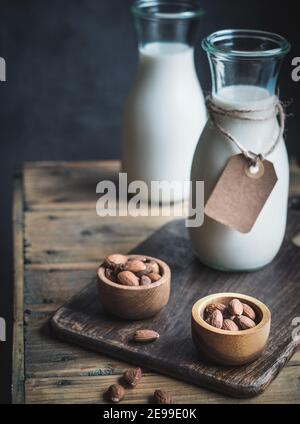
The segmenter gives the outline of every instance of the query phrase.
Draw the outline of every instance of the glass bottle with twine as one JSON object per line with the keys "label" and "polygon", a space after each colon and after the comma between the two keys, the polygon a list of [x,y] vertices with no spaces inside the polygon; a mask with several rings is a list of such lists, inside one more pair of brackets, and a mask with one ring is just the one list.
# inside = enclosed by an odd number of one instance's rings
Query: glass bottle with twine
{"label": "glass bottle with twine", "polygon": [[[289,42],[279,35],[262,31],[246,30],[223,30],[212,34],[203,40],[202,46],[207,53],[211,69],[212,79],[212,92],[207,98],[207,106],[209,118],[200,139],[194,155],[191,176],[192,181],[204,180],[205,192],[205,214],[203,226],[190,228],[190,235],[194,251],[202,262],[214,268],[231,271],[253,270],[258,269],[272,261],[280,247],[284,236],[286,224],[289,177],[288,157],[283,137],[285,121],[284,111],[276,92],[278,75],[282,59],[290,48]],[[193,191],[191,199],[196,197]]]}

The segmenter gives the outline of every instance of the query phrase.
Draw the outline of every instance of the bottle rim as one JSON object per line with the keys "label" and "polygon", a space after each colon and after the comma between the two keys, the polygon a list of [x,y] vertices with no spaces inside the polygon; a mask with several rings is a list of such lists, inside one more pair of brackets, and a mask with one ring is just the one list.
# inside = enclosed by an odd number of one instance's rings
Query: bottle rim
{"label": "bottle rim", "polygon": [[[291,48],[291,44],[285,38],[278,34],[270,32],[258,30],[228,29],[214,32],[202,40],[202,47],[207,53],[230,58],[262,58],[282,56],[288,53]],[[249,43],[250,48],[240,48],[235,46],[237,42],[242,43]]]}
{"label": "bottle rim", "polygon": [[[199,2],[192,0],[179,0],[175,1],[155,0],[138,0],[132,5],[131,10],[134,16],[139,18],[143,18],[151,20],[164,20],[168,21],[179,20],[186,20],[199,18],[205,14],[204,10],[199,7]],[[170,10],[166,10],[167,7]]]}

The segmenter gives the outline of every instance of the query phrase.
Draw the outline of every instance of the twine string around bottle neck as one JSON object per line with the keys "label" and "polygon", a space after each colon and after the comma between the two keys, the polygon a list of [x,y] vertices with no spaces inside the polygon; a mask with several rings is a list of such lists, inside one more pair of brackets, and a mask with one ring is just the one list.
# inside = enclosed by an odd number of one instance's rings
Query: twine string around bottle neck
{"label": "twine string around bottle neck", "polygon": [[[211,95],[207,95],[206,101],[207,109],[212,122],[217,129],[238,148],[245,157],[250,163],[251,166],[257,166],[259,161],[263,162],[265,158],[271,154],[279,143],[284,133],[285,125],[285,115],[283,107],[277,96],[274,96],[274,102],[268,106],[261,108],[244,108],[228,109],[222,107],[216,103]],[[252,121],[265,121],[275,116],[278,116],[279,124],[279,131],[274,141],[267,151],[263,152],[257,153],[247,149],[229,132],[222,127],[217,121],[216,117],[217,115],[237,119]]]}

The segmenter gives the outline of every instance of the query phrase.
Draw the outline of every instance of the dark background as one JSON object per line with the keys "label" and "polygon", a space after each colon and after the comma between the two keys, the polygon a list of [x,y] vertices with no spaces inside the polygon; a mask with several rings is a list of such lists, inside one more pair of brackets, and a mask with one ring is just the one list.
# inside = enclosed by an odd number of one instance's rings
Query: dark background
{"label": "dark background", "polygon": [[[12,176],[24,161],[102,159],[118,158],[120,150],[120,123],[123,104],[137,66],[137,47],[133,24],[129,9],[132,0],[0,0],[0,56],[5,58],[7,65],[7,82],[0,82],[0,245],[0,315],[6,319],[9,328],[8,341],[0,344],[0,402],[10,402],[11,313],[13,276],[12,271],[11,216]],[[235,28],[261,29],[277,32],[289,39],[293,45],[292,51],[285,61],[280,77],[281,99],[294,101],[287,111],[296,115],[300,104],[300,84],[291,81],[291,59],[295,56],[300,56],[300,35],[298,27],[297,1],[291,0],[280,1],[268,0],[204,0],[199,2],[206,11],[200,32],[201,38],[216,29]],[[300,143],[297,138],[300,131],[300,115],[288,119],[286,132],[289,154],[300,157]],[[196,51],[196,65],[203,89],[209,91],[210,79],[207,61],[198,44]]]}

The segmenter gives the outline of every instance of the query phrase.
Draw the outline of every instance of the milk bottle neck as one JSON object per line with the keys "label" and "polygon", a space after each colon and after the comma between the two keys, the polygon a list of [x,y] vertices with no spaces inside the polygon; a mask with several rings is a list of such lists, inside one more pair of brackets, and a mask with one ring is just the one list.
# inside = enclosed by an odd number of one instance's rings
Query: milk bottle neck
{"label": "milk bottle neck", "polygon": [[217,98],[226,96],[229,101],[231,97],[233,102],[250,103],[263,100],[267,97],[272,97],[276,95],[277,87],[277,80],[281,63],[283,58],[290,49],[290,43],[279,35],[262,31],[248,30],[224,30],[212,34],[202,41],[202,46],[207,53],[210,65],[212,78],[212,95]]}
{"label": "milk bottle neck", "polygon": [[197,34],[199,19],[203,14],[203,10],[199,8],[197,0],[158,0],[154,1],[144,0],[139,0],[134,3],[132,10],[135,20],[135,24],[138,36],[139,50],[151,43],[171,43],[182,44],[190,47],[194,47],[195,41]]}

